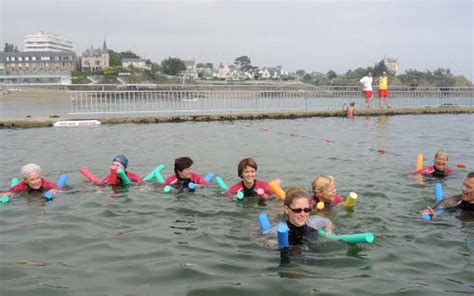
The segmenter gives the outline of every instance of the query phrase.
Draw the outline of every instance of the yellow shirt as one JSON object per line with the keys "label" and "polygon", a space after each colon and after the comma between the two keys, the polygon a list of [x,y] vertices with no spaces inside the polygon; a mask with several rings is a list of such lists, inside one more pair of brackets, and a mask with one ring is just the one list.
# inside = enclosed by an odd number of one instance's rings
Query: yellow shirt
{"label": "yellow shirt", "polygon": [[388,89],[388,80],[387,76],[381,76],[379,79],[379,89]]}

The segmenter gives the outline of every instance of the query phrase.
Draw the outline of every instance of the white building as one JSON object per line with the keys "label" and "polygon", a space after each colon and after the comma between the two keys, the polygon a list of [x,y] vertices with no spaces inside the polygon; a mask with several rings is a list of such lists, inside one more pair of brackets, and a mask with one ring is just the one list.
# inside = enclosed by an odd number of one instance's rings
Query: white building
{"label": "white building", "polygon": [[73,46],[71,41],[66,39],[61,36],[56,35],[44,32],[38,32],[40,33],[26,35],[24,41],[24,52],[62,52],[64,51],[69,52],[73,52]]}
{"label": "white building", "polygon": [[151,70],[151,65],[149,64],[146,63],[148,62],[144,59],[138,58],[126,58],[122,59],[122,67],[126,68],[132,66],[136,68],[145,69]]}

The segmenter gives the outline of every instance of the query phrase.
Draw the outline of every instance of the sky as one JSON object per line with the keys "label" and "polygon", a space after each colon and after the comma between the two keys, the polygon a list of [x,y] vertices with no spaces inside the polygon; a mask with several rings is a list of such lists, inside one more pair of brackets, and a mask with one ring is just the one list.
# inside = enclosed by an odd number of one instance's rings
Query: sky
{"label": "sky", "polygon": [[6,42],[13,43],[22,50],[24,36],[42,31],[64,36],[73,42],[76,53],[80,54],[89,46],[100,47],[105,39],[109,48],[118,51],[131,50],[143,57],[158,63],[168,57],[176,57],[187,60],[194,59],[198,62],[212,62],[216,67],[220,63],[232,64],[237,57],[247,55],[256,67],[282,65],[285,70],[293,72],[299,69],[324,73],[330,70],[343,73],[350,69],[372,66],[386,56],[399,59],[401,74],[410,68],[422,71],[448,68],[456,75],[463,75],[472,81],[474,75],[473,30],[474,0],[354,0],[272,1],[218,0],[210,1],[184,0],[180,1],[140,0],[0,0],[0,41],[2,45]]}

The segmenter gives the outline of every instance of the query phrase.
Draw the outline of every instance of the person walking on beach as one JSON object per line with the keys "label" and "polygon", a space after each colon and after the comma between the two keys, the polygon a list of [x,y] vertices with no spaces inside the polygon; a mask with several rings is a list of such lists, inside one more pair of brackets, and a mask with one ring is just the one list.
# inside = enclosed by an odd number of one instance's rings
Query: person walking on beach
{"label": "person walking on beach", "polygon": [[372,72],[368,72],[367,76],[364,76],[359,82],[360,84],[363,88],[363,96],[364,94],[367,109],[370,109],[370,101],[372,100],[373,96],[373,81]]}
{"label": "person walking on beach", "polygon": [[379,102],[380,108],[383,108],[384,103],[384,101],[387,108],[391,108],[390,107],[388,103],[388,79],[387,74],[384,70],[382,74],[377,80],[379,89],[378,90]]}

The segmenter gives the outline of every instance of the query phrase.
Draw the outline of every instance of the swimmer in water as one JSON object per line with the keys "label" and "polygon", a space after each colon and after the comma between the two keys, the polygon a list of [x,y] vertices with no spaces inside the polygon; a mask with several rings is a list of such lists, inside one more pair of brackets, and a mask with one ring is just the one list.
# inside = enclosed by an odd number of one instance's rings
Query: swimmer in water
{"label": "swimmer in water", "polygon": [[326,209],[337,204],[341,204],[344,202],[344,198],[337,194],[334,178],[331,176],[321,175],[314,178],[311,183],[313,195],[310,200],[312,208],[315,208],[319,202],[323,202]]}
{"label": "swimmer in water", "polygon": [[173,186],[177,190],[181,191],[185,188],[188,188],[189,183],[193,182],[194,184],[199,185],[208,185],[204,178],[200,175],[192,171],[193,160],[188,157],[181,157],[175,159],[174,170],[175,174],[166,179],[165,184]]}
{"label": "swimmer in water", "polygon": [[443,178],[450,174],[453,174],[454,172],[452,169],[447,166],[448,162],[448,154],[446,151],[442,150],[438,150],[435,155],[434,160],[434,164],[431,166],[423,168],[413,173],[413,175],[420,175],[429,176],[437,178]]}
{"label": "swimmer in water", "polygon": [[30,193],[34,193],[36,192],[43,193],[47,191],[51,191],[53,193],[60,191],[56,184],[43,178],[41,169],[39,165],[32,163],[24,165],[21,169],[21,173],[23,176],[23,180],[18,184],[10,188],[8,192],[5,192],[1,195],[6,195],[8,196],[15,193],[25,192],[29,194]]}
{"label": "swimmer in water", "polygon": [[434,218],[436,217],[436,210],[460,210],[463,212],[474,212],[474,172],[470,172],[466,177],[463,182],[462,190],[462,194],[446,198],[439,202],[431,208],[432,207],[428,207],[420,214],[428,214]]}
{"label": "swimmer in water", "polygon": [[[128,158],[124,155],[120,154],[113,158],[112,163],[110,169],[112,170],[116,170],[120,168],[124,170],[126,174],[130,181],[136,183],[140,183],[138,184],[144,183],[144,180],[138,175],[130,171],[127,171],[128,162]],[[112,183],[111,182],[111,174],[110,174],[105,177],[104,177],[100,183],[100,185],[104,185]],[[117,184],[110,184],[113,185],[120,185],[122,181],[121,180],[120,178],[117,178]]]}
{"label": "swimmer in water", "polygon": [[[284,210],[285,222],[288,227],[288,239],[289,245],[304,245],[315,239],[318,235],[317,229],[325,229],[326,233],[333,234],[333,224],[329,219],[316,216],[309,216],[312,211],[308,194],[303,190],[295,186],[291,186],[286,191],[286,197],[284,201]],[[268,233],[271,237],[276,237],[277,235],[276,227],[271,229]]]}
{"label": "swimmer in water", "polygon": [[228,195],[235,196],[238,192],[242,192],[244,197],[257,196],[263,199],[269,199],[273,194],[273,192],[266,182],[256,179],[257,165],[256,161],[252,158],[245,158],[240,161],[237,168],[238,174],[242,181],[235,184],[225,193]]}

